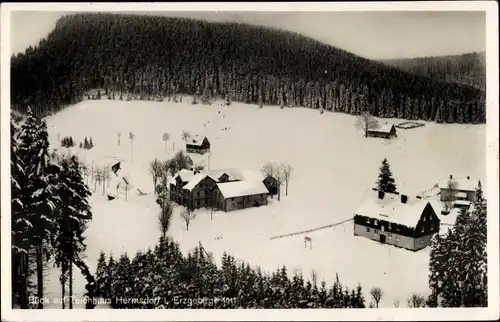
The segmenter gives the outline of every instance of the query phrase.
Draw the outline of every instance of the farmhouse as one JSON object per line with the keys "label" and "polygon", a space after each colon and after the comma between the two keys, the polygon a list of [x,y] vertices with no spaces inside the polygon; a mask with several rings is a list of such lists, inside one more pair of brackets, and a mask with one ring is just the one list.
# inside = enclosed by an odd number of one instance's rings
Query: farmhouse
{"label": "farmhouse", "polygon": [[392,124],[384,124],[384,125],[373,128],[367,129],[367,136],[370,137],[374,137],[390,139],[391,138],[397,137],[396,129],[394,125]]}
{"label": "farmhouse", "polygon": [[210,151],[210,143],[207,138],[208,137],[202,137],[196,136],[190,140],[186,143],[186,151],[189,153],[194,153],[203,154]]}
{"label": "farmhouse", "polygon": [[407,195],[402,195],[377,191],[373,195],[366,199],[355,213],[354,218],[354,236],[362,236],[377,241],[415,251],[422,249],[431,244],[431,237],[440,230],[440,221],[435,212],[432,206],[428,201],[416,198],[411,200]]}
{"label": "farmhouse", "polygon": [[179,204],[184,205],[184,194],[183,189],[188,183],[194,175],[194,171],[185,169],[183,169],[176,174],[169,182],[169,192],[170,200],[174,201]]}
{"label": "farmhouse", "polygon": [[482,186],[480,180],[470,179],[470,175],[465,178],[453,178],[453,175],[450,175],[449,179],[445,181],[439,183],[440,195],[440,200],[444,202],[448,201],[453,203],[454,207],[468,207],[472,201],[474,201],[476,194],[476,190]]}
{"label": "farmhouse", "polygon": [[195,209],[203,207],[213,207],[224,211],[228,211],[263,205],[267,204],[267,197],[269,192],[261,179],[253,175],[249,172],[245,175],[240,171],[236,169],[226,169],[222,170],[211,170],[201,173],[196,173],[191,170],[182,170],[169,182],[170,199],[181,205]]}

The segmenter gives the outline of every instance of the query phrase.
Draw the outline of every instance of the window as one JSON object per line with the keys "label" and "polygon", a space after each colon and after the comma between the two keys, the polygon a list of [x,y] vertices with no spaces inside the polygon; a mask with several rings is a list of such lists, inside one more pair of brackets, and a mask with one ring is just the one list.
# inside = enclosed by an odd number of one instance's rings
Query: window
{"label": "window", "polygon": [[368,217],[366,222],[369,224],[370,224],[370,219]]}
{"label": "window", "polygon": [[378,234],[378,230],[376,229],[374,229],[374,234]]}
{"label": "window", "polygon": [[398,236],[396,236],[396,240],[399,241],[400,241],[400,237]]}
{"label": "window", "polygon": [[427,221],[426,220],[426,216],[423,216],[423,222]]}
{"label": "window", "polygon": [[374,223],[376,226],[378,223],[378,222],[375,218]]}
{"label": "window", "polygon": [[200,194],[200,191],[197,191],[197,195],[199,198]]}
{"label": "window", "polygon": [[419,242],[422,244],[425,242],[422,240]]}
{"label": "window", "polygon": [[423,233],[425,230],[424,226],[422,226],[421,232]]}
{"label": "window", "polygon": [[388,232],[388,236],[391,240],[392,238],[392,233]]}
{"label": "window", "polygon": [[368,232],[370,232],[370,228],[367,227],[366,230]]}
{"label": "window", "polygon": [[384,226],[382,224],[381,229],[381,231],[384,232],[385,230]]}

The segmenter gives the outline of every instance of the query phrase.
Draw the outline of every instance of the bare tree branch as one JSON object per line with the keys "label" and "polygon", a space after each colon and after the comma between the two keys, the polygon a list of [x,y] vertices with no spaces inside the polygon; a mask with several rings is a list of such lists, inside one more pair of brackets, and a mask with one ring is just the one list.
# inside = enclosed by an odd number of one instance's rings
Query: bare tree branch
{"label": "bare tree branch", "polygon": [[377,287],[373,287],[370,291],[370,293],[372,297],[375,302],[376,308],[380,307],[379,306],[380,301],[383,296],[383,292],[381,288]]}
{"label": "bare tree branch", "polygon": [[183,218],[186,224],[186,230],[188,231],[191,220],[193,220],[196,216],[196,214],[194,210],[188,207],[181,211],[181,218]]}
{"label": "bare tree branch", "polygon": [[365,132],[365,137],[369,136],[368,135],[368,130],[373,128],[377,128],[378,124],[376,120],[372,115],[367,112],[363,112],[362,114],[358,116],[355,127]]}

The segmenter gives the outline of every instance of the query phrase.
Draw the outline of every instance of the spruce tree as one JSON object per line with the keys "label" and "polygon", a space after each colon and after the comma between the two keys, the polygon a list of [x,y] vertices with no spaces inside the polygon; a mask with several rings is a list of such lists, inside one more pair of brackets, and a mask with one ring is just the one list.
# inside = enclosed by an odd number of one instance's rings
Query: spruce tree
{"label": "spruce tree", "polygon": [[28,286],[29,272],[28,263],[30,247],[29,232],[32,225],[24,210],[25,206],[23,190],[28,182],[24,170],[24,164],[19,154],[18,139],[19,129],[11,120],[10,126],[11,134],[11,214],[12,217],[11,224],[12,243],[11,241],[12,255],[12,305],[19,305],[22,310],[28,308]]}
{"label": "spruce tree", "polygon": [[95,276],[96,276],[96,292],[98,297],[106,298],[110,298],[110,290],[108,289],[109,283],[109,277],[108,273],[109,273],[107,265],[107,259],[105,253],[101,251],[98,258]]}
{"label": "spruce tree", "polygon": [[87,137],[85,137],[84,140],[84,146],[83,144],[84,149],[89,149],[89,143],[87,139]]}
{"label": "spruce tree", "polygon": [[483,198],[481,189],[479,187],[476,200],[472,203],[471,207],[460,212],[453,226],[444,237],[438,236],[434,237],[431,247],[429,285],[432,291],[431,296],[427,302],[429,306],[435,306],[439,304],[445,307],[476,306],[487,307],[487,288],[486,273],[487,269],[486,254],[486,202]]}
{"label": "spruce tree", "polygon": [[[28,234],[28,237],[35,249],[37,280],[37,297],[43,298],[44,284],[44,259],[49,253],[50,246],[49,244],[55,228],[54,218],[58,197],[56,193],[56,187],[58,180],[58,167],[51,162],[48,150],[49,146],[46,122],[37,120],[29,109],[26,120],[21,129],[19,152],[25,166],[24,169],[26,176],[26,189],[24,189],[24,209],[27,219],[31,224]],[[43,304],[41,301],[38,305],[39,309],[43,308]]]}
{"label": "spruce tree", "polygon": [[[84,182],[81,172],[80,172],[78,159],[74,156],[61,160],[61,171],[59,177],[59,183],[57,193],[59,197],[57,223],[57,231],[53,246],[55,250],[55,262],[61,269],[61,282],[64,282],[66,274],[68,275],[70,299],[72,295],[72,287],[73,263],[82,257],[86,249],[84,233],[92,217],[88,200],[91,194]],[[70,310],[73,304],[70,302]]]}
{"label": "spruce tree", "polygon": [[382,164],[379,169],[380,171],[378,177],[377,185],[377,189],[384,192],[393,193],[397,192],[397,189],[387,158],[383,158]]}

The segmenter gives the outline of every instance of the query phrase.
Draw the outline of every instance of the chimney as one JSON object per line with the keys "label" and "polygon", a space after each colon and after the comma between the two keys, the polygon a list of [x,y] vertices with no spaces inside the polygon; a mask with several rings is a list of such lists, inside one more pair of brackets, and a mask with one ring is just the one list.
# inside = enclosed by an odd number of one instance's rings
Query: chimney
{"label": "chimney", "polygon": [[470,176],[467,176],[468,181],[470,178]]}
{"label": "chimney", "polygon": [[406,204],[408,199],[408,196],[403,194],[401,196],[401,202],[404,204]]}
{"label": "chimney", "polygon": [[450,177],[448,178],[453,179],[453,177],[450,173]]}
{"label": "chimney", "polygon": [[385,192],[383,191],[378,191],[378,199],[382,199],[380,200],[384,199]]}

